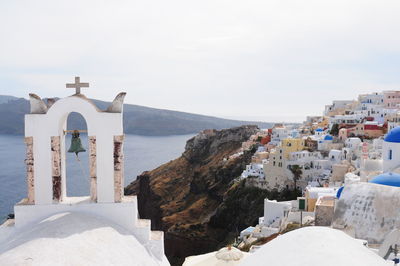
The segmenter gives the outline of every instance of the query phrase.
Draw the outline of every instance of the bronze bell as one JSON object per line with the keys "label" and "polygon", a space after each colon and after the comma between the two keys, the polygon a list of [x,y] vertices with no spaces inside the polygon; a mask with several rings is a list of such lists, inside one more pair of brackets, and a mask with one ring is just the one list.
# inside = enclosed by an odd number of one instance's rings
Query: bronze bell
{"label": "bronze bell", "polygon": [[77,157],[79,152],[83,152],[87,151],[83,148],[80,137],[79,138],[80,134],[78,130],[74,130],[74,131],[72,134],[71,145],[68,151],[68,152],[73,153],[75,153]]}

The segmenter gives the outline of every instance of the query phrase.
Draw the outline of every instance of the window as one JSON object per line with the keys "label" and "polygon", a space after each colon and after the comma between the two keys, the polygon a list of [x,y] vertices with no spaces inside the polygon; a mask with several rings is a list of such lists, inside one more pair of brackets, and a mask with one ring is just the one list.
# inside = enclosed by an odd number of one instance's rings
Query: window
{"label": "window", "polygon": [[389,153],[388,159],[391,160],[392,160],[392,151],[390,148]]}

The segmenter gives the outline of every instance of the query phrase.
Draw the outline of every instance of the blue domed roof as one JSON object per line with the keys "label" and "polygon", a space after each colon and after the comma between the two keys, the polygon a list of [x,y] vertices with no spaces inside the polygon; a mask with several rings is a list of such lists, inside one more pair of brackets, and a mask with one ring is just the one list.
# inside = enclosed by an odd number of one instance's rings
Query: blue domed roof
{"label": "blue domed roof", "polygon": [[330,135],[326,135],[324,139],[325,140],[333,140],[333,137]]}
{"label": "blue domed roof", "polygon": [[400,126],[398,127],[397,127],[391,130],[386,136],[384,140],[384,141],[389,142],[400,143]]}
{"label": "blue domed roof", "polygon": [[341,195],[344,188],[344,186],[343,186],[339,188],[337,192],[336,197],[337,198],[339,199]]}
{"label": "blue domed roof", "polygon": [[399,187],[400,187],[400,175],[395,173],[391,173],[384,173],[375,177],[371,180],[368,182],[372,183],[390,186]]}
{"label": "blue domed roof", "polygon": [[318,128],[314,131],[319,132],[323,132],[323,129],[319,128]]}

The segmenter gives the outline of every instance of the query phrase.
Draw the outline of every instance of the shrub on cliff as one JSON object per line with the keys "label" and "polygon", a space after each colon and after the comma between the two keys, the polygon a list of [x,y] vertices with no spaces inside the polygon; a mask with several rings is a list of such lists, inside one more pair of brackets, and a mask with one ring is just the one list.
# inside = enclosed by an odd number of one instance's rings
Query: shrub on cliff
{"label": "shrub on cliff", "polygon": [[299,196],[298,191],[294,191],[286,189],[279,192],[276,190],[269,191],[255,187],[245,187],[245,180],[242,180],[239,184],[233,185],[229,191],[225,195],[223,203],[218,207],[215,214],[211,217],[209,225],[215,228],[225,229],[231,232],[238,232],[252,225],[258,224],[258,220],[264,213],[264,199],[267,198],[271,200],[283,201],[294,200]]}

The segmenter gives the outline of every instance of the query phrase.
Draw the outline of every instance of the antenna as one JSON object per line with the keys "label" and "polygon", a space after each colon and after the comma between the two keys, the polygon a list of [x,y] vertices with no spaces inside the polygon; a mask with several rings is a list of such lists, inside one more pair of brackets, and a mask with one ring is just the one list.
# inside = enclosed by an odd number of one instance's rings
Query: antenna
{"label": "antenna", "polygon": [[400,250],[400,230],[396,229],[395,229],[387,235],[387,236],[379,249],[378,254],[380,256],[385,259],[389,259],[388,258],[392,252],[395,256],[395,264],[398,264],[399,259],[398,261],[397,255],[399,254]]}

